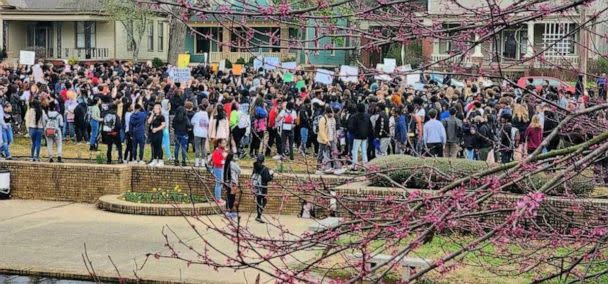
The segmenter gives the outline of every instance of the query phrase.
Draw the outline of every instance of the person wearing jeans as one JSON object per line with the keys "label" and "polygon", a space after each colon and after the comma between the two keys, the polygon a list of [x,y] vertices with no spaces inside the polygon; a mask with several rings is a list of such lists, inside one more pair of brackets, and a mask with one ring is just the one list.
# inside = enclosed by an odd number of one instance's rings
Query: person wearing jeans
{"label": "person wearing jeans", "polygon": [[40,101],[34,100],[30,103],[30,107],[27,112],[25,117],[26,121],[26,126],[28,127],[29,135],[32,141],[31,154],[32,161],[40,161],[40,155],[41,141],[43,133],[43,112],[41,106]]}
{"label": "person wearing jeans", "polygon": [[61,163],[62,161],[62,139],[63,137],[61,129],[63,128],[64,123],[63,118],[58,112],[54,110],[56,105],[52,101],[49,105],[49,111],[43,115],[43,124],[45,125],[45,129],[51,128],[55,129],[55,135],[45,135],[47,145],[47,149],[49,158],[49,162],[53,163],[53,150],[54,144],[56,144],[57,150],[57,161]]}
{"label": "person wearing jeans", "polygon": [[368,138],[372,131],[372,127],[370,118],[369,114],[365,112],[365,106],[362,102],[357,105],[357,113],[351,116],[348,121],[348,131],[352,133],[354,140],[353,139],[352,158],[352,169],[356,170],[357,165],[358,161],[358,153],[361,148],[362,159],[364,163],[368,162],[367,152],[368,142]]}
{"label": "person wearing jeans", "polygon": [[89,107],[89,111],[91,114],[90,124],[91,128],[91,132],[89,144],[90,146],[90,151],[97,150],[98,146],[97,142],[99,130],[100,122],[102,121],[100,109],[99,107],[101,102],[100,102],[99,98],[95,98],[92,105]]}
{"label": "person wearing jeans", "polygon": [[300,152],[305,155],[306,153],[309,134],[310,124],[310,100],[306,99],[300,110],[298,114],[298,118],[300,129]]}
{"label": "person wearing jeans", "polygon": [[219,206],[224,206],[225,202],[222,198],[221,192],[222,192],[223,177],[224,171],[225,162],[227,154],[226,148],[227,146],[227,141],[224,139],[220,139],[218,142],[218,147],[214,151],[212,155],[212,162],[213,166],[212,173],[215,178],[215,182],[214,195],[215,200]]}
{"label": "person wearing jeans", "polygon": [[182,166],[186,166],[187,155],[188,139],[188,131],[191,127],[191,124],[184,106],[179,106],[176,111],[175,115],[172,122],[174,131],[175,141],[175,147],[174,151],[175,157],[175,161],[174,159],[175,166],[179,166],[179,156],[181,152],[182,158]]}
{"label": "person wearing jeans", "polygon": [[208,114],[206,110],[208,107],[208,102],[204,100],[199,107],[199,109],[194,115],[190,121],[193,129],[194,140],[195,156],[195,167],[206,165],[207,149],[207,141],[209,122],[209,118]]}
{"label": "person wearing jeans", "polygon": [[145,127],[146,113],[142,110],[142,106],[140,104],[136,104],[134,110],[134,111],[129,120],[129,131],[131,136],[132,142],[132,155],[133,159],[135,159],[137,163],[143,163],[143,159],[145,142]]}

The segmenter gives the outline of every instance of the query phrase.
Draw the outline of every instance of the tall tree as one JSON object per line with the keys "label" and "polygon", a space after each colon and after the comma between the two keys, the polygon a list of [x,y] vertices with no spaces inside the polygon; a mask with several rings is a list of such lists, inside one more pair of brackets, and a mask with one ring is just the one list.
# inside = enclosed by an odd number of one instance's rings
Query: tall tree
{"label": "tall tree", "polygon": [[178,57],[178,54],[184,51],[184,41],[186,34],[187,27],[183,20],[184,19],[188,19],[190,15],[186,9],[180,6],[172,6],[169,8],[172,12],[168,13],[169,17],[169,34],[168,61],[169,64],[176,65]]}
{"label": "tall tree", "polygon": [[127,36],[127,43],[128,47],[132,52],[132,60],[137,63],[141,44],[141,42],[145,34],[147,23],[154,15],[151,9],[147,7],[143,7],[141,3],[139,4],[134,1],[114,0],[103,0],[103,9],[111,19],[121,23]]}

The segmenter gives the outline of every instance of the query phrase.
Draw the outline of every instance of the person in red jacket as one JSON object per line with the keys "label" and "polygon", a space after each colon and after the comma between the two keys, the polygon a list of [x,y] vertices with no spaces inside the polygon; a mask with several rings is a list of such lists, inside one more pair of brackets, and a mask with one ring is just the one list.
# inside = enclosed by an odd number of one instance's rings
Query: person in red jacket
{"label": "person in red jacket", "polygon": [[533,115],[531,122],[525,132],[525,138],[527,146],[527,153],[530,154],[533,152],[541,145],[543,136],[543,130],[540,124],[540,119],[538,115]]}
{"label": "person in red jacket", "polygon": [[268,120],[268,124],[267,126],[269,135],[268,144],[266,148],[265,155],[270,157],[271,153],[271,148],[275,142],[277,146],[277,153],[282,153],[281,149],[282,151],[280,140],[280,132],[277,125],[276,120],[281,110],[282,103],[282,99],[279,98],[270,110]]}
{"label": "person in red jacket", "polygon": [[224,206],[225,202],[222,198],[221,194],[223,178],[224,167],[227,154],[226,147],[227,143],[225,139],[220,139],[218,142],[218,146],[213,152],[211,157],[213,168],[212,173],[215,178],[215,183],[214,194],[215,200],[219,206]]}

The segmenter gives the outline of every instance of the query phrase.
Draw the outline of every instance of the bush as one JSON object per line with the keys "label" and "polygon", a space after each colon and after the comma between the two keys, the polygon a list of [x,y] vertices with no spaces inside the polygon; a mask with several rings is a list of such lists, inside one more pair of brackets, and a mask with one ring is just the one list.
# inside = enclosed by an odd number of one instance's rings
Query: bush
{"label": "bush", "polygon": [[68,65],[74,65],[78,64],[78,58],[74,56],[70,56],[72,57],[69,57],[67,61]]}
{"label": "bush", "polygon": [[238,58],[235,64],[245,65],[246,63],[245,59],[243,57],[239,57],[241,58]]}
{"label": "bush", "polygon": [[246,63],[250,66],[253,66],[254,64],[255,57],[253,55],[251,58],[250,56],[248,63]]}
{"label": "bush", "polygon": [[589,64],[588,73],[595,75],[599,75],[603,73],[608,73],[608,59],[601,57],[596,60],[590,60]]}
{"label": "bush", "polygon": [[159,204],[182,203],[203,203],[208,202],[208,199],[204,196],[182,192],[182,189],[178,186],[174,187],[176,188],[169,190],[165,190],[153,188],[153,192],[133,192],[129,191],[124,193],[120,198],[124,200],[129,202],[140,203]]}
{"label": "bush", "polygon": [[[471,161],[463,159],[435,158],[420,158],[404,155],[392,155],[373,160],[370,164],[374,172],[382,173],[386,175],[396,182],[409,188],[428,189],[437,189],[457,179],[488,169],[487,163],[480,161]],[[556,191],[547,193],[550,195],[560,195],[566,187],[573,191],[576,195],[587,195],[592,192],[594,188],[592,182],[579,175],[571,180],[559,186]],[[526,179],[525,183],[534,188],[538,188],[550,180],[552,176],[543,173],[539,173]],[[376,186],[390,187],[393,186],[388,180],[378,174],[371,175],[371,185]],[[522,187],[524,180],[517,185],[510,186],[505,190],[514,193],[523,193]]]}
{"label": "bush", "polygon": [[227,69],[231,69],[232,67],[232,63],[229,59],[225,59],[225,68]]}
{"label": "bush", "polygon": [[164,66],[164,64],[162,60],[160,58],[156,57],[154,58],[153,58],[152,62],[152,66],[155,68],[160,68]]}

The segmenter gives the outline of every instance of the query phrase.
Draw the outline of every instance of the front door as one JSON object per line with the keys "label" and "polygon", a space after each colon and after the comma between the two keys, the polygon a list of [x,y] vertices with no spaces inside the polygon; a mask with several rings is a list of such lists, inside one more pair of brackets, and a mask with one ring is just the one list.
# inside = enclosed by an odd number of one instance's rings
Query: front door
{"label": "front door", "polygon": [[37,22],[39,23],[32,24],[28,26],[27,39],[27,48],[31,50],[36,52],[36,58],[48,58],[53,57],[52,38],[52,23],[48,22]]}

